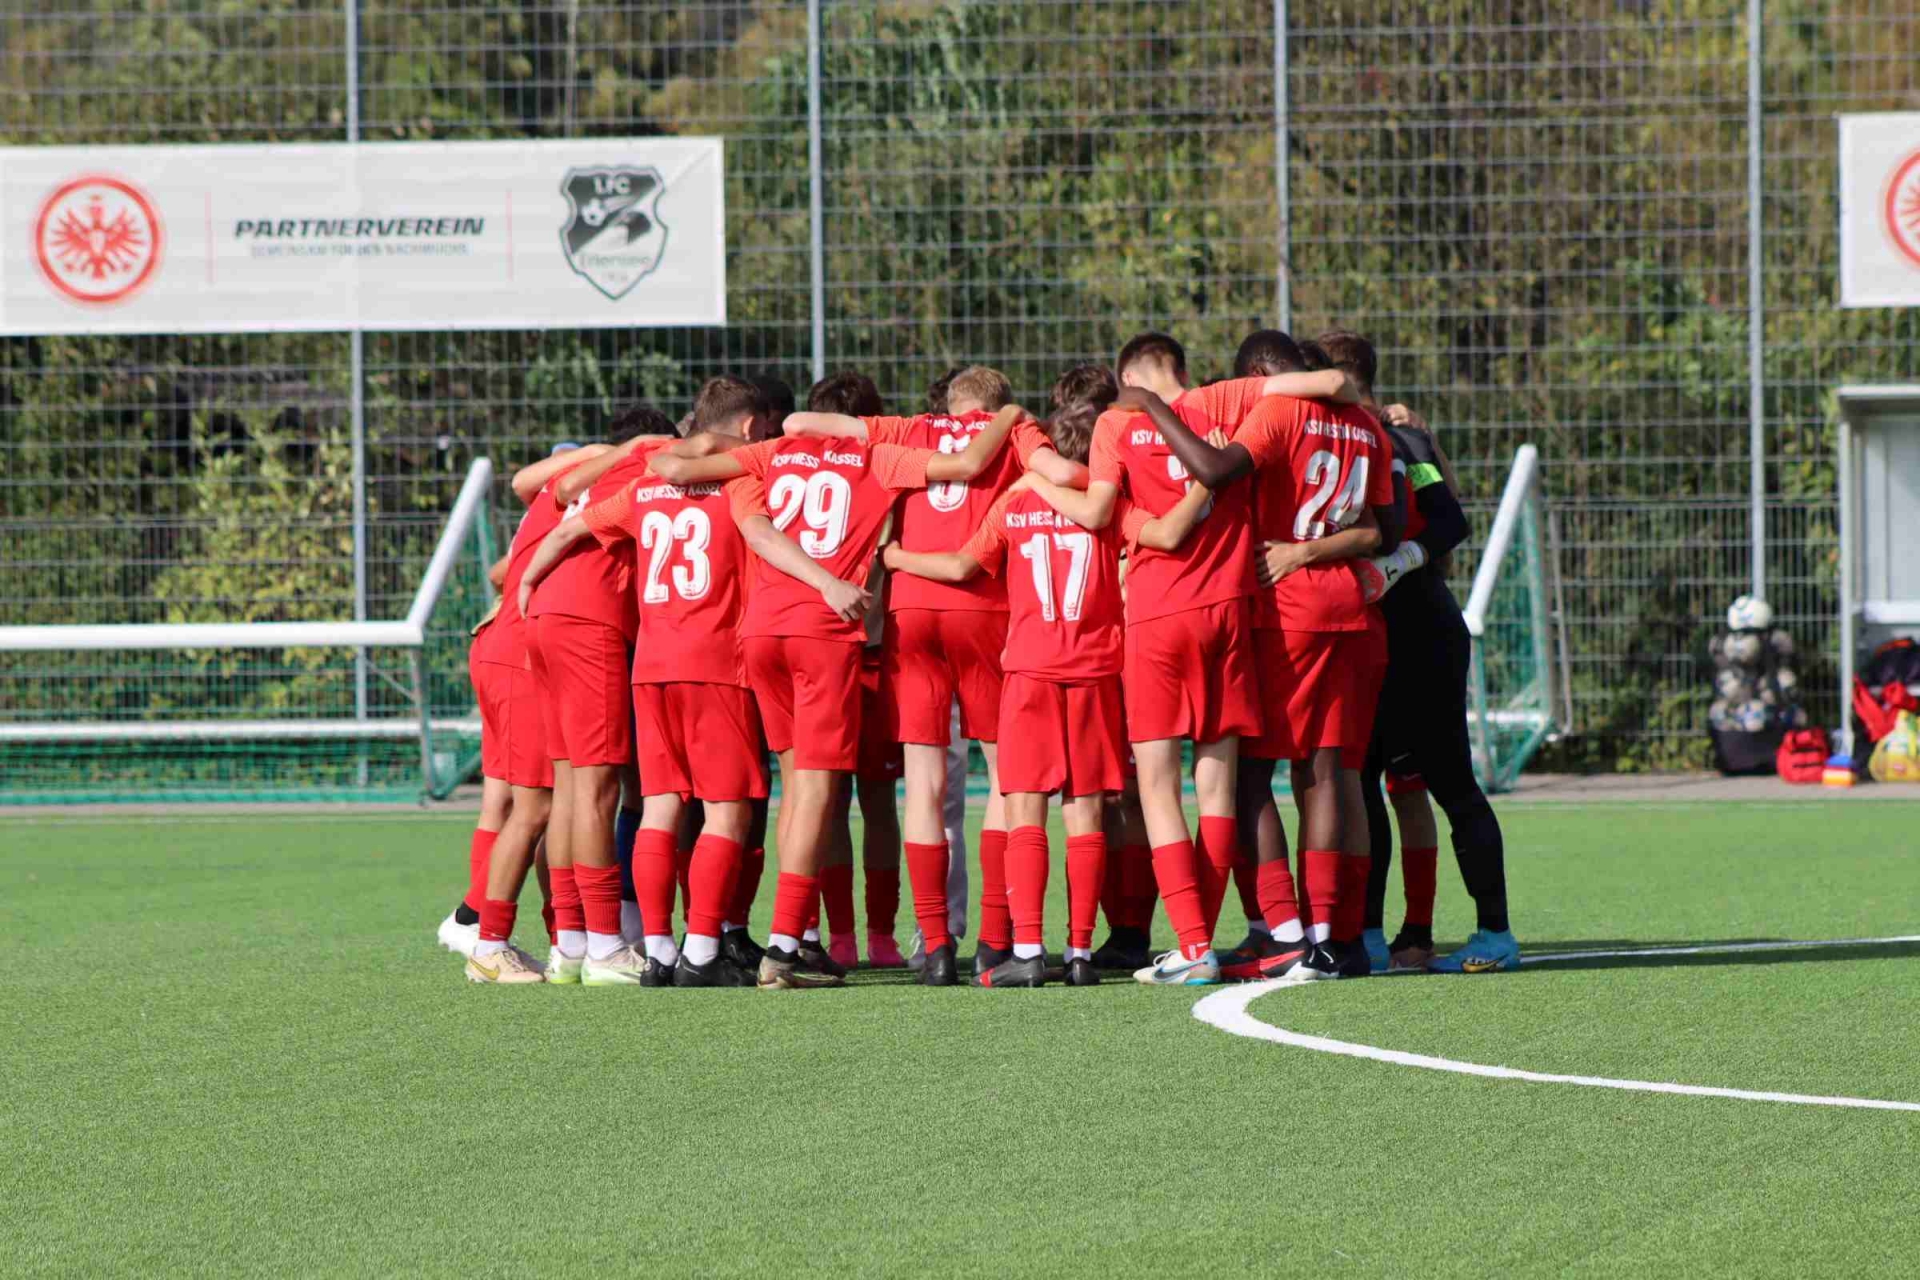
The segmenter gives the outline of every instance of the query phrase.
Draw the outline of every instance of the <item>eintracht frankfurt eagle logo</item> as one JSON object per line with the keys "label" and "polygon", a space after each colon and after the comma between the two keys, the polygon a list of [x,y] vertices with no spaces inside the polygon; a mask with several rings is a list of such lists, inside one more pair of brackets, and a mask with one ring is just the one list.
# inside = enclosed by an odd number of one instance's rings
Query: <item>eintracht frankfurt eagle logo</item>
{"label": "eintracht frankfurt eagle logo", "polygon": [[68,182],[53,191],[42,204],[34,225],[34,256],[44,276],[59,293],[77,302],[100,305],[120,304],[151,280],[161,260],[163,228],[152,202],[137,188],[121,178],[91,174]]}
{"label": "eintracht frankfurt eagle logo", "polygon": [[1920,150],[1916,150],[1895,167],[1885,195],[1884,212],[1885,226],[1894,245],[1915,267],[1920,267]]}
{"label": "eintracht frankfurt eagle logo", "polygon": [[562,247],[570,266],[610,300],[618,300],[659,266],[667,239],[667,229],[659,218],[657,204],[664,191],[664,180],[653,167],[596,167],[570,170],[563,179],[562,190],[569,204],[569,218],[561,230]]}

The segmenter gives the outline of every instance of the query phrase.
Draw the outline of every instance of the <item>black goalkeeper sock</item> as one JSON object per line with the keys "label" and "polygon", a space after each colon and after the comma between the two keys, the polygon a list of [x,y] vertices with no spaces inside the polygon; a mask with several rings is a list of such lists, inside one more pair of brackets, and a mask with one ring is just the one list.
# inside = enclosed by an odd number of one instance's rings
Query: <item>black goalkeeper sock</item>
{"label": "black goalkeeper sock", "polygon": [[471,908],[462,900],[454,912],[455,923],[463,927],[477,925],[480,918],[479,913]]}

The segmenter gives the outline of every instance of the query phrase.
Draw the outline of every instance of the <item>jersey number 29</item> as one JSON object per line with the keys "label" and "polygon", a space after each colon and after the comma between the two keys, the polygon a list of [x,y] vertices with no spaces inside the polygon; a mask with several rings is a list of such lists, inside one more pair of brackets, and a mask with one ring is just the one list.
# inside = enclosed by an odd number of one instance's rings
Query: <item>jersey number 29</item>
{"label": "jersey number 29", "polygon": [[851,484],[844,476],[830,471],[820,471],[804,478],[791,473],[780,476],[769,490],[769,504],[773,511],[773,525],[784,533],[798,516],[809,526],[797,536],[798,545],[813,559],[822,560],[832,557],[845,540],[849,525],[852,495]]}

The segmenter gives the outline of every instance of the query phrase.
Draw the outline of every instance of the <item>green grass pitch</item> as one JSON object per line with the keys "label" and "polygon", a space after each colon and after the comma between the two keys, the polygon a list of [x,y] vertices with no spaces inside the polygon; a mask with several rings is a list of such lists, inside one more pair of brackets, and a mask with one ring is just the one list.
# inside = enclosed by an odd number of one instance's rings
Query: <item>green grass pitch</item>
{"label": "green grass pitch", "polygon": [[[14,965],[0,1002],[0,1272],[10,1275],[206,1273],[477,1275],[1333,1275],[1892,1275],[1913,1266],[1920,1115],[1477,1079],[1232,1037],[1189,1016],[1199,994],[1116,982],[1093,990],[931,991],[872,974],[847,991],[810,993],[471,987],[431,939],[463,876],[466,818],[325,816],[6,822],[0,910]],[[1553,966],[1486,978],[1396,978],[1278,991],[1252,1003],[1252,1015],[1296,1032],[1540,1071],[1920,1102],[1920,946]],[[1503,806],[1516,930],[1528,950],[1920,934],[1919,806],[1816,800],[1781,806]],[[1443,858],[1438,935],[1453,940],[1472,925],[1457,874]],[[521,939],[539,930],[530,890]]]}

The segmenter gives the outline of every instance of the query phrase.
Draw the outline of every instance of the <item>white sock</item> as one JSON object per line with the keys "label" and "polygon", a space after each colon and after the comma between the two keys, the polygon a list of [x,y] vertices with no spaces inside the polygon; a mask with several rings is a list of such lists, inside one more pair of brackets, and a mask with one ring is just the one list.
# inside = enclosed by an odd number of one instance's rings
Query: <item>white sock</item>
{"label": "white sock", "polygon": [[498,941],[482,939],[476,942],[473,954],[477,957],[485,957],[494,955],[504,951],[508,945],[503,941]]}
{"label": "white sock", "polygon": [[619,934],[602,934],[589,931],[586,935],[587,958],[596,961],[607,960],[625,944]]}
{"label": "white sock", "polygon": [[638,939],[644,936],[643,922],[637,902],[622,900],[620,908],[620,929],[622,937],[626,939]]}
{"label": "white sock", "polygon": [[1044,954],[1044,947],[1039,944],[1029,944],[1015,943],[1013,949],[1015,957],[1021,959],[1030,959]]}
{"label": "white sock", "polygon": [[1065,959],[1069,962],[1076,959],[1091,961],[1092,957],[1092,950],[1088,948],[1068,947],[1066,951]]}
{"label": "white sock", "polygon": [[1330,937],[1330,923],[1316,923],[1305,936],[1315,944],[1327,942]]}
{"label": "white sock", "polygon": [[768,949],[778,949],[790,952],[797,952],[799,945],[799,940],[790,935],[776,934],[769,935]]}
{"label": "white sock", "polygon": [[584,955],[588,946],[588,936],[584,931],[566,930],[558,930],[556,944],[562,955],[570,959],[576,959]]}
{"label": "white sock", "polygon": [[679,951],[674,939],[669,935],[646,935],[644,943],[646,954],[663,965],[673,965],[678,963]]}
{"label": "white sock", "polygon": [[1247,927],[1250,934],[1269,937],[1273,936],[1264,919],[1248,918]]}
{"label": "white sock", "polygon": [[814,943],[819,943],[821,939],[821,935],[818,927],[805,930],[803,937],[805,942]]}
{"label": "white sock", "polygon": [[1301,925],[1297,917],[1282,925],[1271,935],[1278,941],[1285,943],[1298,942],[1304,940],[1304,934]]}
{"label": "white sock", "polygon": [[692,964],[702,966],[711,963],[719,954],[719,939],[712,936],[689,934],[686,939],[686,945],[682,953],[685,959]]}

